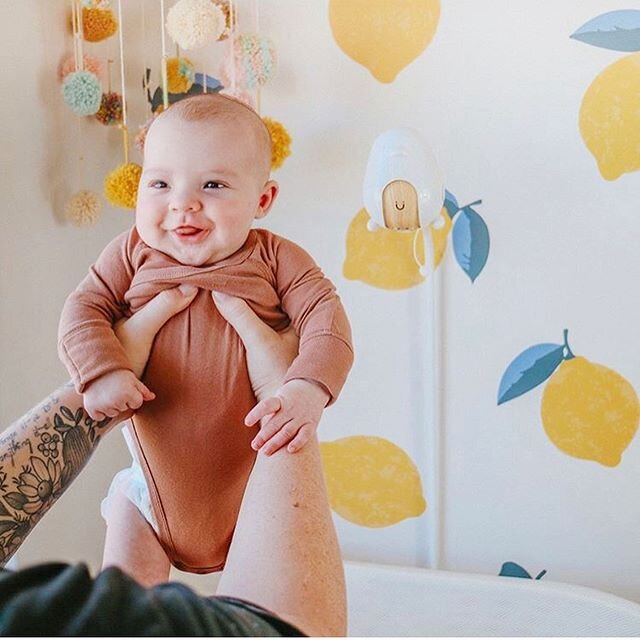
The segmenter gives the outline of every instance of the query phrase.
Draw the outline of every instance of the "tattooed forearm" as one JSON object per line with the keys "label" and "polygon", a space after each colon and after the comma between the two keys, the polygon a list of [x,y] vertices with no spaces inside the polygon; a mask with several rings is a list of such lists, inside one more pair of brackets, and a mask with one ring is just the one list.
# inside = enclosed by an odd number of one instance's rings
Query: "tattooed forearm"
{"label": "tattooed forearm", "polygon": [[59,498],[88,461],[103,434],[112,426],[124,417],[94,421],[87,415],[82,406],[82,399],[69,383],[54,393],[0,434],[0,563],[5,563],[15,552],[32,529],[53,504]]}

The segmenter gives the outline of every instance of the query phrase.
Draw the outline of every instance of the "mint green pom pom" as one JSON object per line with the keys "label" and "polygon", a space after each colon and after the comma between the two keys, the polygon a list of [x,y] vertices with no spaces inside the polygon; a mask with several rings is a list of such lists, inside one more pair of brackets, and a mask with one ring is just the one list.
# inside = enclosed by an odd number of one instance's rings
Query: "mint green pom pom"
{"label": "mint green pom pom", "polygon": [[85,116],[96,114],[99,109],[101,104],[102,92],[101,86],[98,79],[94,74],[87,71],[77,71],[67,75],[64,80],[62,86],[63,97],[68,106],[76,113]]}

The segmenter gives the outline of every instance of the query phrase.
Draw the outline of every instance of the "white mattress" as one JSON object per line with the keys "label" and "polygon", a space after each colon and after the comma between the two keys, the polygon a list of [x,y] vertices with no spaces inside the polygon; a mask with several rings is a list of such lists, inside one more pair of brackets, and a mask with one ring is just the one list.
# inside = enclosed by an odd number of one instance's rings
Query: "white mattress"
{"label": "white mattress", "polygon": [[487,576],[352,562],[346,562],[349,621],[349,635],[354,636],[572,636],[640,636],[640,604],[593,589],[550,581]]}

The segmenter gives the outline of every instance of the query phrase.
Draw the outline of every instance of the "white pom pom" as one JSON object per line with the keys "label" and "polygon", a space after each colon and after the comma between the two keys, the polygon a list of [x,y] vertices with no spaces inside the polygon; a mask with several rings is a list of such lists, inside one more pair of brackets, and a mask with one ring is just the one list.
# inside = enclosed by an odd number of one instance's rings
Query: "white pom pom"
{"label": "white pom pom", "polygon": [[166,22],[167,31],[172,39],[184,50],[197,48],[217,40],[226,28],[226,20],[223,10],[211,0],[178,0],[168,12]]}

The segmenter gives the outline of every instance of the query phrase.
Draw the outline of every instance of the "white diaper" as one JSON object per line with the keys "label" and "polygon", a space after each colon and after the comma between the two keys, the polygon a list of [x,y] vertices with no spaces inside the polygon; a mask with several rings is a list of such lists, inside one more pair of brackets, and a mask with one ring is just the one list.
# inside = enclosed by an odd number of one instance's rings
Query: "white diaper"
{"label": "white diaper", "polygon": [[131,467],[120,470],[113,478],[106,497],[101,501],[101,515],[107,521],[112,507],[113,495],[120,490],[137,508],[157,534],[159,529],[153,511],[149,492],[145,477],[139,462],[137,451],[134,444],[128,423],[121,430],[132,458]]}

